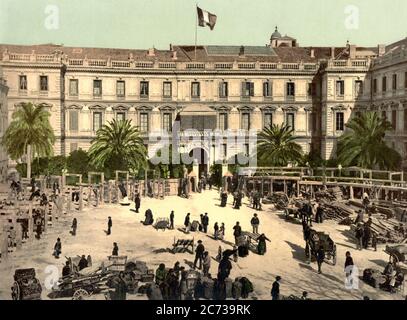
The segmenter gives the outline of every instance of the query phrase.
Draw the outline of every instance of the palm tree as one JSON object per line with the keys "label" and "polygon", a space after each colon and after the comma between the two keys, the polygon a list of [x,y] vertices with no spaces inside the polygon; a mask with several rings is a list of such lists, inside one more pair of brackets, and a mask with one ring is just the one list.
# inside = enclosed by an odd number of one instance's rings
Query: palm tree
{"label": "palm tree", "polygon": [[31,166],[32,156],[45,157],[50,157],[53,153],[53,145],[55,141],[55,138],[53,130],[49,121],[50,114],[45,108],[44,104],[36,105],[30,103],[21,103],[16,111],[12,115],[12,121],[6,131],[1,143],[5,148],[11,159],[16,160],[26,154],[27,170],[27,178],[31,179]]}
{"label": "palm tree", "polygon": [[351,119],[346,127],[351,129],[339,138],[338,145],[338,161],[344,166],[356,165],[363,168],[372,169],[376,167],[383,169],[391,170],[396,168],[400,165],[401,158],[400,154],[392,148],[386,145],[384,138],[387,132],[392,130],[392,126],[387,120],[382,118],[375,112],[365,112],[361,116]]}
{"label": "palm tree", "polygon": [[257,149],[257,157],[260,165],[275,166],[285,166],[292,161],[299,161],[302,157],[302,149],[300,145],[295,142],[296,137],[293,136],[293,131],[289,125],[282,125],[282,126],[273,124],[263,129],[263,131],[258,134]]}
{"label": "palm tree", "polygon": [[98,130],[90,148],[88,152],[91,164],[98,168],[109,167],[114,170],[119,170],[138,169],[141,167],[145,166],[147,159],[147,151],[139,132],[137,128],[131,125],[131,120],[117,121],[114,119]]}

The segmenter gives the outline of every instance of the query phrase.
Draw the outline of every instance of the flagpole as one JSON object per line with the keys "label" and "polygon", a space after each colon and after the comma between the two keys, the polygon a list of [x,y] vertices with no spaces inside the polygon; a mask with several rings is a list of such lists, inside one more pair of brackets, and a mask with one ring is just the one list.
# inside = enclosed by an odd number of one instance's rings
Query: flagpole
{"label": "flagpole", "polygon": [[195,53],[195,60],[196,62],[197,54],[197,38],[198,22],[198,14],[197,9],[198,11],[198,6],[196,2],[196,11],[195,9],[196,14],[195,29],[195,51],[194,49]]}

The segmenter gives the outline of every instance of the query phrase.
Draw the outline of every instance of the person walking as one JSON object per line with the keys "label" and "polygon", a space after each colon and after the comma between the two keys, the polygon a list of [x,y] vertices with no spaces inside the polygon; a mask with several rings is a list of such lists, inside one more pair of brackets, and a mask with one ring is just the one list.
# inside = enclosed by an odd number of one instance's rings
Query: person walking
{"label": "person walking", "polygon": [[211,263],[211,258],[208,252],[209,251],[205,251],[203,255],[203,272],[204,276],[208,276],[209,275],[209,271]]}
{"label": "person walking", "polygon": [[59,259],[59,255],[61,254],[62,250],[62,246],[60,238],[58,238],[57,241],[54,246],[54,250],[53,254],[56,259]]}
{"label": "person walking", "polygon": [[199,260],[199,269],[201,269],[202,268],[203,256],[205,249],[204,245],[203,245],[201,240],[198,240],[198,244],[196,249],[195,250],[195,256],[194,265],[194,269],[196,269],[197,263]]}
{"label": "person walking", "polygon": [[258,234],[259,220],[257,213],[255,213],[251,220],[251,224],[253,229],[253,233],[256,234]]}
{"label": "person walking", "polygon": [[239,222],[236,222],[236,224],[233,228],[234,232],[233,234],[235,238],[235,242],[236,246],[238,244],[238,240],[241,235],[242,231],[241,227]]}
{"label": "person walking", "polygon": [[170,224],[169,228],[172,229],[174,229],[174,211],[171,211],[170,216]]}
{"label": "person walking", "polygon": [[136,213],[139,213],[140,205],[141,205],[141,201],[140,194],[137,192],[135,195],[135,200],[134,198]]}
{"label": "person walking", "polygon": [[72,229],[71,234],[74,236],[76,236],[77,224],[77,220],[75,217],[72,222],[72,226],[71,227]]}
{"label": "person walking", "polygon": [[202,218],[203,232],[206,233],[207,233],[207,229],[209,224],[209,220],[208,213],[205,213],[203,217]]}
{"label": "person walking", "polygon": [[113,244],[112,256],[118,256],[119,254],[119,248],[117,243],[115,241]]}
{"label": "person walking", "polygon": [[110,216],[108,218],[108,226],[107,235],[110,235],[111,233],[112,224],[112,220]]}
{"label": "person walking", "polygon": [[271,292],[272,300],[280,300],[280,285],[281,277],[279,276],[277,276],[272,286]]}
{"label": "person walking", "polygon": [[218,240],[219,232],[219,227],[217,221],[214,225],[214,236],[215,240]]}
{"label": "person walking", "polygon": [[184,225],[185,227],[186,233],[189,233],[190,231],[190,213],[187,213],[187,214],[184,221]]}
{"label": "person walking", "polygon": [[316,258],[318,266],[318,273],[321,274],[322,274],[322,270],[321,268],[325,258],[325,252],[323,247],[321,245],[316,253]]}

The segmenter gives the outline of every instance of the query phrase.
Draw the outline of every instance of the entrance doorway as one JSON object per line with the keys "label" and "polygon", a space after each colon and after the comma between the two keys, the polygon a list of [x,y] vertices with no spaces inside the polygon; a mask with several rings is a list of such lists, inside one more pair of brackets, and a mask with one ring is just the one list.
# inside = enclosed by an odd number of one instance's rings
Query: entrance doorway
{"label": "entrance doorway", "polygon": [[207,153],[204,149],[200,148],[195,148],[190,151],[189,156],[193,158],[193,159],[197,161],[199,167],[198,178],[199,180],[203,174],[206,178],[208,175],[208,164],[209,158]]}

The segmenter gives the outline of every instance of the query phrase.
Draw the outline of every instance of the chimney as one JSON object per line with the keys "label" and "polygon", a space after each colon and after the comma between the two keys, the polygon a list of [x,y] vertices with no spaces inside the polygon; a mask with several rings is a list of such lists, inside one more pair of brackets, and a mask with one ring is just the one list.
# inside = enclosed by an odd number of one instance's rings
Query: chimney
{"label": "chimney", "polygon": [[331,59],[335,59],[335,47],[331,47]]}
{"label": "chimney", "polygon": [[155,56],[155,51],[157,50],[153,47],[154,48],[150,48],[148,52],[148,56]]}
{"label": "chimney", "polygon": [[173,51],[173,47],[171,43],[170,44],[170,51]]}
{"label": "chimney", "polygon": [[378,55],[379,57],[384,55],[386,51],[386,45],[380,44],[378,46]]}
{"label": "chimney", "polygon": [[356,45],[350,45],[349,48],[349,58],[351,59],[355,59],[356,57]]}
{"label": "chimney", "polygon": [[313,48],[311,48],[310,53],[311,58],[315,58],[315,49]]}
{"label": "chimney", "polygon": [[245,49],[243,45],[240,47],[239,56],[244,56],[245,52]]}

